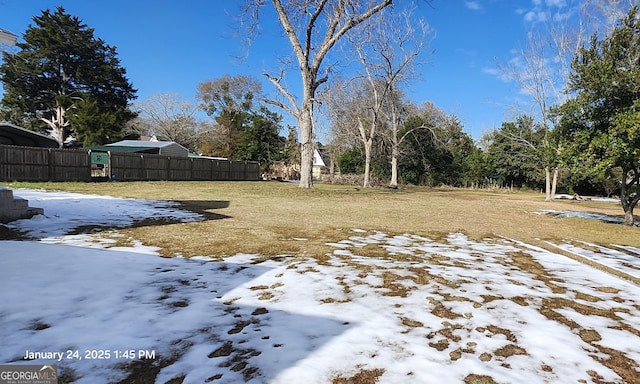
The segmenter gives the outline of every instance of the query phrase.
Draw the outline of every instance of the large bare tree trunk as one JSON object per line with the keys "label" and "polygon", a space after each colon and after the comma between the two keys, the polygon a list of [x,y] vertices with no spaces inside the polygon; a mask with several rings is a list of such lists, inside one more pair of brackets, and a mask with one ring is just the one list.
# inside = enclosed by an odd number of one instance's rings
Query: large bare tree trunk
{"label": "large bare tree trunk", "polygon": [[634,216],[633,213],[633,209],[632,209],[625,211],[625,214],[624,225],[631,226],[633,226],[635,222]]}
{"label": "large bare tree trunk", "polygon": [[550,170],[548,166],[545,166],[544,170],[545,172],[545,193],[546,195],[545,200],[548,201],[552,200],[551,191],[551,174]]}
{"label": "large bare tree trunk", "polygon": [[556,166],[553,171],[553,174],[551,186],[551,198],[553,199],[555,197],[557,188],[558,176],[559,170]]}
{"label": "large bare tree trunk", "polygon": [[363,187],[367,188],[372,186],[371,185],[371,181],[370,170],[371,163],[372,143],[372,139],[370,138],[364,143],[365,153],[365,165],[364,176]]}
{"label": "large bare tree trunk", "polygon": [[368,133],[361,119],[362,118],[358,118],[358,127],[360,134],[361,140],[363,144],[365,151],[365,164],[363,186],[364,188],[371,187],[370,176],[370,169],[372,150],[373,143],[373,139],[375,132],[375,118],[374,122],[370,128]]}
{"label": "large bare tree trunk", "polygon": [[301,170],[299,186],[301,188],[313,188],[313,166],[315,143],[315,136],[313,120],[313,102],[309,100],[304,102],[302,111],[298,120],[299,126],[301,133]]}
{"label": "large bare tree trunk", "polygon": [[408,133],[408,132],[400,138],[400,118],[397,106],[392,100],[391,115],[391,120],[390,124],[391,128],[390,137],[392,147],[391,150],[391,179],[389,185],[390,188],[398,188],[398,162],[400,154],[400,145]]}
{"label": "large bare tree trunk", "polygon": [[58,143],[61,148],[62,148],[66,139],[66,129],[69,125],[69,122],[65,118],[66,110],[63,106],[58,104],[55,108],[51,120],[43,118],[42,119],[49,127],[51,130],[51,135]]}
{"label": "large bare tree trunk", "polygon": [[625,214],[624,221],[624,225],[631,226],[635,224],[634,214],[633,214],[635,206],[635,204],[631,203],[627,197],[628,196],[621,196],[621,204],[623,208]]}
{"label": "large bare tree trunk", "polygon": [[[293,115],[298,121],[301,137],[301,174],[299,186],[303,188],[312,188],[312,170],[315,134],[313,123],[313,107],[316,92],[319,86],[328,80],[328,70],[323,78],[320,73],[323,62],[329,52],[349,31],[392,4],[393,0],[373,0],[366,2],[359,0],[323,0],[315,2],[292,2],[280,0],[271,0],[279,21],[290,43],[298,63],[302,82],[302,104],[298,105],[292,93],[280,82],[281,78],[277,78],[267,75],[268,79],[275,85],[287,101],[288,105],[278,101],[266,101],[282,108]],[[265,4],[263,0],[247,0],[248,8],[256,10]],[[257,13],[253,13],[257,24]]]}
{"label": "large bare tree trunk", "polygon": [[399,152],[397,149],[398,145],[394,142],[394,148],[392,149],[391,166],[391,178],[389,186],[391,188],[397,188],[398,186],[398,162]]}

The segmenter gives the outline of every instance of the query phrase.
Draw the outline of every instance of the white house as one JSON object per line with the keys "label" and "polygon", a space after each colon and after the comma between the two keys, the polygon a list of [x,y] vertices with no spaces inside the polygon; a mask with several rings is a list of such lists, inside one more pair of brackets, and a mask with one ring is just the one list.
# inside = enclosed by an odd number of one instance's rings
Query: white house
{"label": "white house", "polygon": [[315,149],[314,150],[314,154],[312,172],[312,176],[314,179],[318,179],[322,177],[321,176],[328,168],[327,164],[324,159],[321,152],[317,148]]}

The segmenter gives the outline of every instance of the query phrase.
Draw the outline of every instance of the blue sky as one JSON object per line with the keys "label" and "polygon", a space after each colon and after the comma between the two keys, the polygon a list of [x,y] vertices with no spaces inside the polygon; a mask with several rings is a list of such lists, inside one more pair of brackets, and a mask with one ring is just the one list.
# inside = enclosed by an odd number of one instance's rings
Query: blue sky
{"label": "blue sky", "polygon": [[[237,27],[233,16],[238,14],[238,1],[214,0],[118,0],[102,1],[80,0],[0,0],[0,27],[21,36],[32,22],[32,18],[46,8],[53,10],[61,4],[69,14],[77,16],[87,25],[95,29],[95,36],[116,47],[122,66],[126,68],[128,77],[138,91],[138,102],[158,93],[176,93],[184,100],[194,100],[197,84],[220,77],[227,73],[252,75],[263,80],[264,71],[278,72],[280,56],[290,53],[290,47],[284,38],[274,17],[267,13],[262,16],[262,33],[253,43],[245,60],[237,59],[245,51],[236,35]],[[515,84],[504,81],[497,70],[497,62],[507,62],[524,43],[528,28],[540,17],[543,6],[559,7],[564,5],[564,0],[432,0],[431,6],[421,2],[417,11],[429,24],[434,31],[426,64],[420,67],[420,79],[405,88],[409,98],[417,103],[428,101],[460,118],[467,132],[475,139],[514,117],[512,105],[523,98]],[[275,96],[275,89],[265,79],[264,91]]]}

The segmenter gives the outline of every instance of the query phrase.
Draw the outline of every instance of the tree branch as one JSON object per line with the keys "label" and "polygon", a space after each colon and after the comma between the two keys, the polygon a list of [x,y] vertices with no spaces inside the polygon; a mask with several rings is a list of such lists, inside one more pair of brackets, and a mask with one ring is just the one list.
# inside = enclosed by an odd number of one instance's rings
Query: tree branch
{"label": "tree branch", "polygon": [[312,15],[307,26],[306,33],[306,41],[305,54],[306,58],[305,62],[309,63],[308,62],[309,55],[312,49],[312,44],[311,46],[312,40],[313,30],[315,26],[316,21],[323,11],[328,0],[322,0],[318,6],[316,10]]}
{"label": "tree branch", "polygon": [[281,24],[286,34],[289,39],[295,54],[297,58],[300,65],[306,62],[306,56],[303,49],[299,39],[295,32],[295,30],[283,5],[281,0],[272,0]]}
{"label": "tree branch", "polygon": [[288,106],[281,102],[274,100],[264,100],[268,103],[279,107],[283,109],[289,113],[293,116],[297,118],[299,117],[301,112],[297,105],[294,98],[280,83],[281,77],[277,78],[265,73],[265,77],[272,83],[289,102],[290,106]]}
{"label": "tree branch", "polygon": [[311,66],[312,71],[317,72],[324,58],[332,47],[337,43],[339,39],[351,29],[366,20],[386,7],[392,4],[392,0],[384,0],[372,7],[355,18],[351,18],[335,33],[335,29],[338,25],[338,17],[334,15],[334,20],[332,20],[332,25],[335,23],[333,30],[329,29],[320,48],[315,57]]}

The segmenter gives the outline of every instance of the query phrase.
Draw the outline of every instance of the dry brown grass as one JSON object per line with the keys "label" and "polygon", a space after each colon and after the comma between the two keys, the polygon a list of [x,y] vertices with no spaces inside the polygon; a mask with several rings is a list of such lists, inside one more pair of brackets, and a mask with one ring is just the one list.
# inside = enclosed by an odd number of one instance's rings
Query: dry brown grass
{"label": "dry brown grass", "polygon": [[[453,232],[461,232],[474,239],[501,236],[543,246],[542,240],[561,241],[585,241],[601,244],[616,244],[640,247],[639,229],[590,219],[562,219],[532,214],[545,209],[583,211],[621,216],[620,205],[609,203],[561,201],[545,202],[543,195],[531,192],[493,193],[479,191],[408,188],[398,190],[376,189],[361,190],[357,188],[319,184],[314,190],[301,190],[294,184],[270,182],[149,182],[145,183],[104,183],[16,184],[8,186],[51,189],[126,197],[178,201],[186,209],[204,214],[207,219],[201,222],[173,224],[146,219],[132,228],[118,230],[124,237],[112,232],[104,232],[124,243],[136,238],[148,245],[161,247],[164,255],[205,255],[217,257],[239,253],[259,254],[263,259],[285,254],[314,257],[320,265],[332,249],[325,243],[339,241],[358,234],[351,230],[381,231],[392,235],[406,233],[425,236],[438,240]],[[599,317],[620,321],[625,308],[601,308],[598,297],[578,291],[570,291],[527,252],[510,252],[509,256],[514,266],[533,275],[553,292],[554,296],[543,299],[539,312],[548,319],[567,326],[600,354],[594,358],[615,372],[627,382],[636,382],[638,364],[623,353],[600,345],[601,335],[597,330],[585,328],[563,315],[561,310],[571,309],[582,315]],[[409,276],[389,270],[378,271],[382,280],[383,296],[405,297],[418,286],[433,283],[456,289],[462,282],[431,274],[425,269],[408,267]],[[446,302],[470,300],[463,297],[441,294],[442,301],[430,296],[431,313],[443,319],[443,328],[429,333],[427,344],[440,352],[455,344],[464,342],[456,331],[463,327],[454,320],[472,315],[453,312]],[[484,352],[477,357],[483,362],[527,353],[511,330],[494,325],[476,328],[476,332],[503,335],[510,343],[489,353]],[[211,354],[233,356],[226,364],[243,371],[247,380],[258,375],[257,368],[247,367],[247,360],[257,352],[226,345]],[[331,379],[333,383],[375,383],[384,373],[384,369],[367,369],[357,366],[355,375],[348,377],[339,375]],[[380,243],[351,248],[354,254],[371,257],[394,257]],[[272,300],[281,284],[251,286],[261,300]],[[143,364],[127,367],[131,374],[128,379],[156,372],[163,363],[154,365]],[[448,354],[452,360],[458,360],[466,353],[475,354],[475,342],[469,342]],[[496,383],[491,376],[471,374],[464,378],[464,383],[475,384]],[[399,317],[406,329],[425,327],[422,322],[406,317]],[[472,304],[475,309],[492,301],[505,299],[497,291],[495,295],[482,295],[484,302]],[[375,271],[369,266],[344,259],[351,267],[361,269],[363,277]],[[255,320],[237,321],[228,334],[238,333]],[[429,255],[428,260],[435,264],[454,262],[443,255]],[[337,278],[347,298],[352,288],[345,278]],[[346,302],[350,300],[327,297],[319,300],[324,303]],[[530,304],[526,297],[513,297],[513,301],[525,307]],[[595,287],[600,292],[617,294],[617,288]],[[638,330],[621,325],[625,331],[638,335]],[[186,306],[189,302],[173,302],[172,306]],[[240,297],[234,297],[224,303],[229,306]],[[551,372],[551,366],[542,365],[541,370]],[[313,267],[305,267],[300,273],[311,272]],[[229,307],[225,312],[232,313],[235,307]],[[397,258],[410,259],[406,254]],[[269,312],[263,308],[257,314]],[[48,327],[36,323],[34,327]]]}
{"label": "dry brown grass", "polygon": [[639,229],[604,223],[591,219],[560,219],[531,213],[546,209],[584,211],[620,216],[622,211],[618,204],[610,203],[561,201],[545,202],[542,194],[530,192],[504,193],[464,190],[429,189],[412,187],[397,190],[360,188],[319,184],[312,190],[304,190],[291,183],[265,182],[113,182],[109,183],[25,183],[4,184],[13,187],[40,188],[125,197],[178,201],[184,208],[205,214],[208,219],[202,222],[172,224],[145,222],[133,228],[120,230],[127,236],[144,241],[146,245],[161,247],[165,256],[180,254],[187,256],[201,255],[217,257],[239,253],[259,254],[268,257],[285,254],[320,257],[330,251],[325,243],[342,240],[354,234],[349,231],[354,228],[398,234],[408,233],[438,238],[450,232],[461,232],[474,239],[499,236],[540,244],[539,240],[580,240],[603,244],[617,244],[640,246]]}
{"label": "dry brown grass", "polygon": [[368,370],[362,369],[354,375],[350,377],[344,377],[340,376],[336,377],[332,380],[332,384],[374,384],[378,382],[379,377],[384,374],[384,369],[372,369]]}

